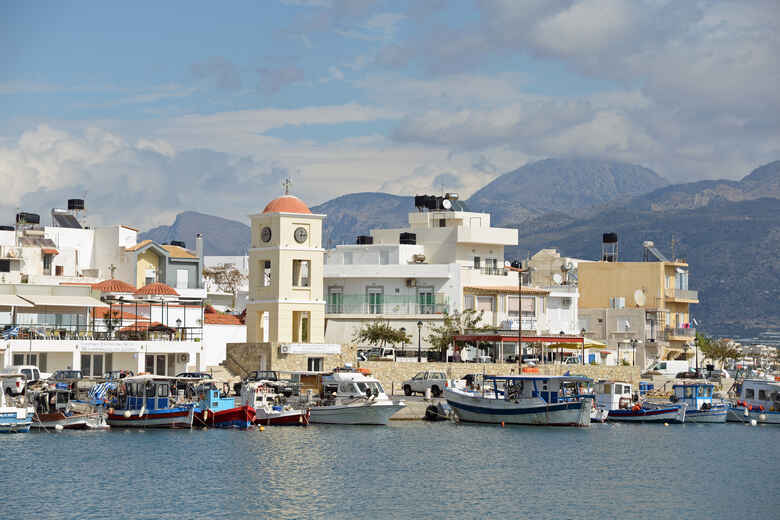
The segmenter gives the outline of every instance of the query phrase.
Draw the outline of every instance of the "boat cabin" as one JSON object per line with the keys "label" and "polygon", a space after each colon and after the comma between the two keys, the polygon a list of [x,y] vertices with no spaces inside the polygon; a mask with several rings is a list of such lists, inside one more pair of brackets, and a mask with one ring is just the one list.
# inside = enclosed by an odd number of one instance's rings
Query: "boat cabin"
{"label": "boat cabin", "polygon": [[516,400],[539,398],[548,404],[577,401],[587,396],[587,387],[591,380],[582,376],[498,376],[486,375],[483,379],[483,392],[497,399]]}
{"label": "boat cabin", "polygon": [[119,385],[119,404],[118,408],[132,410],[138,410],[142,409],[151,410],[156,410],[170,408],[175,400],[175,396],[171,393],[172,387],[175,388],[175,378],[168,378],[156,376],[138,376],[125,378]]}
{"label": "boat cabin", "polygon": [[59,382],[47,386],[39,391],[34,392],[30,400],[34,402],[36,410],[39,415],[59,412],[65,413],[70,411],[71,391],[71,385]]}
{"label": "boat cabin", "polygon": [[688,403],[688,410],[700,410],[704,408],[710,408],[712,405],[712,400],[714,385],[703,383],[689,383],[685,384],[677,384],[673,385],[673,401],[677,402]]}
{"label": "boat cabin", "polygon": [[322,393],[324,399],[333,399],[337,400],[363,398],[370,397],[388,399],[380,382],[374,378],[370,378],[359,372],[336,372],[322,378]]}
{"label": "boat cabin", "polygon": [[736,385],[736,390],[737,400],[750,406],[764,409],[770,411],[780,411],[780,382],[758,379],[745,379],[742,383]]}
{"label": "boat cabin", "polygon": [[208,409],[214,412],[232,409],[236,406],[234,397],[222,397],[220,392],[212,381],[200,383],[195,389],[198,399],[197,408],[204,410]]}
{"label": "boat cabin", "polygon": [[632,387],[630,383],[618,381],[598,380],[595,385],[597,407],[608,410],[625,409],[632,407]]}
{"label": "boat cabin", "polygon": [[267,384],[269,381],[256,381],[243,384],[241,392],[240,401],[242,406],[245,405],[253,407],[256,409],[260,408],[275,407],[280,407],[284,405],[286,400],[282,394],[277,393],[275,388]]}

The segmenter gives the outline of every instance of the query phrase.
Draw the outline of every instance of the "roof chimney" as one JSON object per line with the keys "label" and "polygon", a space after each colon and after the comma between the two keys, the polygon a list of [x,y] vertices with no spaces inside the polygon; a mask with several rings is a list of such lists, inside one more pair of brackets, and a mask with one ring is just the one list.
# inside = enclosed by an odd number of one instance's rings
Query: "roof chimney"
{"label": "roof chimney", "polygon": [[202,235],[201,233],[197,233],[195,238],[195,242],[196,256],[202,260],[203,258],[203,240]]}

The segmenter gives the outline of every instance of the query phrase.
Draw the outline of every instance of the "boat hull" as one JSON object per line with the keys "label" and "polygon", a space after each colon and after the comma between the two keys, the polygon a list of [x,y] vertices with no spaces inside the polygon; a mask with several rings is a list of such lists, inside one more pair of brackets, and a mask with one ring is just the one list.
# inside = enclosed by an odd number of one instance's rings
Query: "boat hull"
{"label": "boat hull", "polygon": [[81,430],[100,429],[105,423],[100,414],[80,414],[66,415],[60,411],[55,413],[43,414],[37,416],[33,422],[32,428],[44,430],[55,429],[60,425],[62,429],[75,430]]}
{"label": "boat hull", "polygon": [[[112,427],[143,428],[191,428],[193,423],[194,411],[194,407],[183,407],[179,408],[174,408],[158,410],[146,411],[141,415],[139,410],[114,410],[114,412],[108,414],[107,422]],[[129,412],[127,417],[125,412]]]}
{"label": "boat hull", "polygon": [[303,410],[297,409],[267,412],[264,408],[256,409],[255,424],[260,425],[285,426],[305,426],[309,424],[311,419],[309,410]]}
{"label": "boat hull", "polygon": [[316,406],[311,408],[310,415],[310,423],[332,424],[355,425],[387,425],[390,417],[406,405],[402,403],[398,403],[388,402],[387,404],[383,403],[379,403],[347,405]]}
{"label": "boat hull", "polygon": [[194,415],[193,424],[196,426],[205,426],[221,428],[233,428],[246,429],[252,426],[255,420],[255,409],[249,406],[240,406],[232,408],[218,411],[205,410],[197,410]]}
{"label": "boat hull", "polygon": [[671,423],[680,424],[685,422],[687,405],[676,405],[669,407],[649,408],[641,408],[640,410],[626,409],[610,410],[608,416],[609,421],[633,422],[646,423]]}
{"label": "boat hull", "polygon": [[33,420],[34,411],[30,408],[1,407],[0,410],[0,433],[29,433]]}
{"label": "boat hull", "polygon": [[518,402],[484,397],[480,395],[473,395],[460,391],[447,389],[444,393],[448,403],[453,409],[460,420],[468,422],[499,424],[510,424],[544,426],[567,426],[586,427],[590,425],[591,417],[592,399],[586,399],[577,401],[549,404],[540,404],[541,399],[525,400]]}
{"label": "boat hull", "polygon": [[606,409],[600,408],[594,408],[591,413],[591,422],[602,423],[607,422],[608,412]]}
{"label": "boat hull", "polygon": [[709,409],[687,409],[685,415],[685,422],[704,423],[726,423],[728,412],[727,406],[714,406]]}
{"label": "boat hull", "polygon": [[775,425],[780,424],[780,411],[762,411],[754,407],[752,410],[748,409],[746,416],[745,412],[746,408],[742,406],[728,407],[727,421],[732,422],[750,422],[751,420],[755,420],[760,424],[771,424]]}

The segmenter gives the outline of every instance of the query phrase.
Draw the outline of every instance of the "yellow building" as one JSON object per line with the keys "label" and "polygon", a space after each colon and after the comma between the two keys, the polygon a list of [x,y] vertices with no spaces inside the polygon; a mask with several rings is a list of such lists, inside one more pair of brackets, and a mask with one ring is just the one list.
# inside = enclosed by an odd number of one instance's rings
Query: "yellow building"
{"label": "yellow building", "polygon": [[[689,305],[699,303],[697,291],[688,289],[688,264],[682,260],[670,261],[656,261],[630,262],[599,261],[595,262],[579,262],[578,275],[580,295],[579,306],[585,315],[589,309],[628,310],[644,310],[645,318],[644,329],[638,335],[649,347],[652,342],[657,345],[656,357],[667,359],[673,359],[680,356],[694,340],[695,334]],[[607,336],[611,332],[620,332],[619,322],[613,331],[607,330]],[[636,334],[636,330],[626,328],[625,333]]]}

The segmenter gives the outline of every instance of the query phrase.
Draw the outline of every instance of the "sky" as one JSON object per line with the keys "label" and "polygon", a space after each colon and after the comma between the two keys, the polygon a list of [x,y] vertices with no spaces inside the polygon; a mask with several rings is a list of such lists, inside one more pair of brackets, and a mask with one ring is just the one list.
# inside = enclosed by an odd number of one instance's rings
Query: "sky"
{"label": "sky", "polygon": [[0,177],[5,187],[0,213],[10,224],[17,209],[47,212],[74,197],[86,197],[88,221],[95,225],[121,223],[145,228],[172,222],[178,212],[192,210],[242,220],[282,193],[282,180],[292,179],[291,191],[312,206],[348,192],[377,191],[406,195],[456,190],[463,199],[496,177],[532,161],[552,157],[588,157],[624,161],[650,167],[673,183],[715,178],[739,179],[755,167],[780,158],[780,14],[777,1],[571,0],[376,1],[372,0],[266,0],[259,2],[9,2],[0,2]]}

